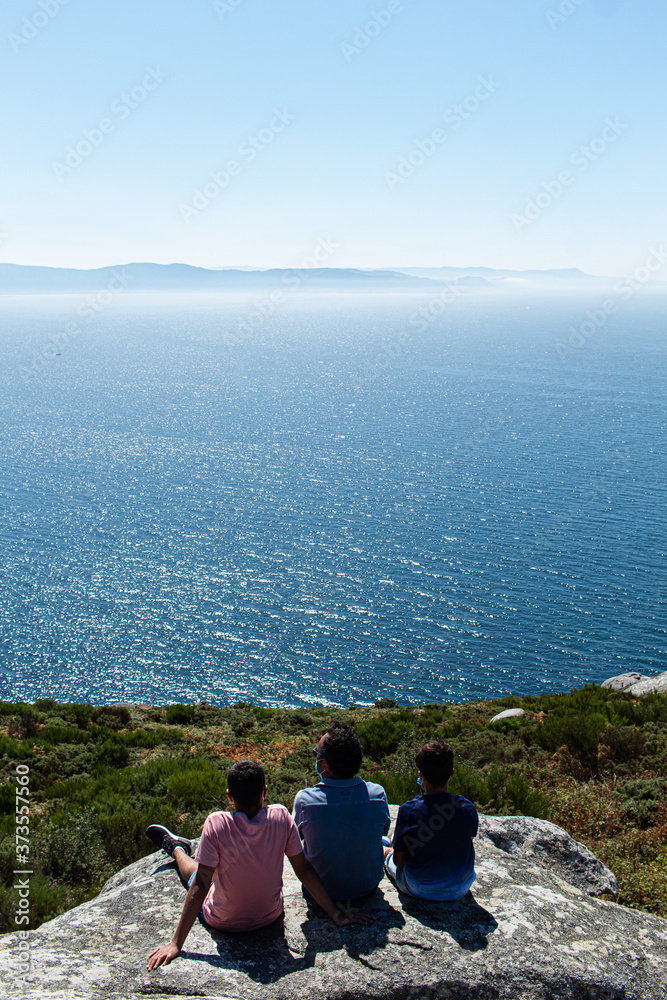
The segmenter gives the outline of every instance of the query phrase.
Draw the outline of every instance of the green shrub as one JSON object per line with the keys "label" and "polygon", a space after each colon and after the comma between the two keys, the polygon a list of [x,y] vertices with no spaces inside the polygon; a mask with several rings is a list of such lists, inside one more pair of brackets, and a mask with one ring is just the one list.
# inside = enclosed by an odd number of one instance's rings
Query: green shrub
{"label": "green shrub", "polygon": [[600,749],[604,751],[604,757],[610,761],[622,763],[634,760],[641,756],[644,750],[646,741],[641,731],[633,727],[618,727],[609,725],[599,734]]}
{"label": "green shrub", "polygon": [[492,800],[499,803],[503,797],[505,788],[509,778],[508,772],[502,767],[495,765],[491,770],[486,780],[490,795]]}
{"label": "green shrub", "polygon": [[364,722],[357,726],[357,731],[366,755],[375,760],[379,760],[396,750],[399,745],[414,729],[414,718],[412,712],[404,709],[396,713]]}
{"label": "green shrub", "polygon": [[52,880],[66,882],[72,886],[97,884],[100,880],[110,873],[103,846],[94,817],[90,812],[83,811],[77,814],[67,814],[58,825],[52,822],[41,823],[36,834],[34,855],[40,872]]}
{"label": "green shrub", "polygon": [[194,715],[194,706],[185,704],[172,704],[166,708],[166,723],[172,725],[188,724],[192,723]]}
{"label": "green shrub", "polygon": [[313,723],[313,717],[308,713],[301,710],[296,710],[290,714],[290,722],[295,726],[302,728],[310,727]]}
{"label": "green shrub", "polygon": [[0,757],[6,756],[12,758],[16,758],[18,745],[17,742],[4,734],[0,734]]}
{"label": "green shrub", "polygon": [[417,781],[417,773],[415,768],[409,771],[401,770],[376,772],[367,779],[381,785],[385,790],[388,802],[399,805],[422,793]]}
{"label": "green shrub", "polygon": [[41,699],[37,699],[34,704],[35,708],[38,712],[49,712],[55,710],[58,706],[57,702],[51,698],[45,698]]}
{"label": "green shrub", "polygon": [[461,795],[470,800],[476,805],[483,805],[489,802],[492,797],[488,783],[478,770],[464,763],[455,763],[455,771],[448,788],[451,793]]}
{"label": "green shrub", "polygon": [[67,720],[81,729],[85,729],[92,719],[93,713],[93,708],[91,705],[77,704],[68,704],[60,706],[62,714]]}
{"label": "green shrub", "polygon": [[167,786],[168,797],[176,808],[181,812],[193,810],[206,810],[210,811],[219,808],[225,797],[227,784],[226,777],[219,769],[215,768],[207,761],[198,761],[199,766],[174,775],[169,780]]}
{"label": "green shrub", "polygon": [[12,716],[9,725],[9,735],[18,737],[21,740],[37,736],[40,720],[40,715],[33,710],[31,706],[19,704],[14,707],[16,714]]}
{"label": "green shrub", "polygon": [[99,707],[94,707],[92,711],[92,721],[98,725],[115,731],[119,729],[125,728],[131,723],[131,715],[129,709],[125,706],[103,706]]}
{"label": "green shrub", "polygon": [[275,710],[273,709],[261,707],[254,707],[253,712],[256,718],[261,721],[266,721],[274,718]]}
{"label": "green shrub", "polygon": [[239,739],[248,735],[256,727],[256,719],[254,715],[249,714],[245,714],[240,716],[236,715],[230,719],[230,725],[235,737]]}
{"label": "green shrub", "polygon": [[581,758],[589,759],[597,754],[599,732],[605,728],[607,720],[602,714],[594,712],[590,714],[582,713],[569,713],[562,716],[548,714],[539,730],[538,740],[541,746],[547,750],[554,751],[565,745],[572,754]]}
{"label": "green shrub", "polygon": [[86,733],[77,728],[69,728],[65,724],[59,725],[58,721],[62,722],[64,720],[49,720],[40,731],[38,741],[39,745],[50,745],[82,743],[86,740]]}
{"label": "green shrub", "polygon": [[121,740],[111,738],[104,741],[104,743],[96,748],[94,756],[94,762],[97,766],[117,768],[125,768],[129,762],[129,751],[127,747]]}
{"label": "green shrub", "polygon": [[505,786],[504,792],[517,814],[537,818],[548,819],[550,811],[550,806],[548,797],[532,787],[522,773],[517,771],[510,777]]}
{"label": "green shrub", "polygon": [[2,782],[0,786],[0,814],[4,815],[15,813],[16,795],[16,786],[14,781],[10,779]]}

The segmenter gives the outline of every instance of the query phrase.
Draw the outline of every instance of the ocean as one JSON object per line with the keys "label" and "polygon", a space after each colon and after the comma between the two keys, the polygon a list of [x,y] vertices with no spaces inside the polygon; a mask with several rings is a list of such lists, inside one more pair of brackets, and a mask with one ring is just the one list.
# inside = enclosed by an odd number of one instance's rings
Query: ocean
{"label": "ocean", "polygon": [[565,690],[631,669],[651,674],[667,670],[665,412],[667,365],[664,296],[639,292],[593,333],[567,339],[599,302],[599,294],[469,293],[441,309],[416,312],[430,300],[418,295],[294,295],[276,308],[231,294],[125,294],[89,306],[82,296],[5,296],[0,299],[0,459],[0,698],[105,703],[242,702],[287,706],[367,704],[382,696],[407,704]]}

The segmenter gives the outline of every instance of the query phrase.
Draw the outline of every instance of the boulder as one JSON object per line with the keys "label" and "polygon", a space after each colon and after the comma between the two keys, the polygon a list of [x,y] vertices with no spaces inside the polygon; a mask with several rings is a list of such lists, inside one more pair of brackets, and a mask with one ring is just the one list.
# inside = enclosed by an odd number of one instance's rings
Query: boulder
{"label": "boulder", "polygon": [[593,855],[589,849],[569,836],[565,830],[546,820],[520,816],[501,817],[489,816],[480,816],[479,836],[487,839],[505,853],[535,861],[592,897],[607,893],[618,896],[618,884],[615,875]]}
{"label": "boulder", "polygon": [[654,677],[644,678],[625,690],[634,697],[640,697],[654,693],[667,694],[667,672],[664,672]]}
{"label": "boulder", "polygon": [[494,723],[502,720],[522,717],[526,714],[524,710],[520,708],[514,708],[512,709],[508,709],[501,712],[491,718],[490,723]]}
{"label": "boulder", "polygon": [[592,893],[615,889],[614,877],[584,848],[553,824],[521,817],[483,817],[477,847],[477,882],[462,901],[436,904],[407,899],[386,878],[363,905],[377,918],[373,925],[338,928],[321,914],[308,909],[288,862],[285,868],[285,915],[264,931],[242,934],[217,933],[196,922],[178,960],[150,974],[145,969],[148,952],[171,938],[185,897],[173,863],[160,853],[143,858],[111,878],[99,896],[30,932],[32,971],[24,983],[17,974],[18,934],[7,934],[0,941],[0,995],[22,1000],[125,1000],[140,996],[254,1000],[374,1000],[437,1000],[576,1000],[593,997],[608,1000],[663,1000],[667,994],[667,920],[596,899]]}
{"label": "boulder", "polygon": [[609,678],[602,683],[602,687],[618,691],[622,691],[641,681],[648,680],[648,676],[635,672],[629,672]]}

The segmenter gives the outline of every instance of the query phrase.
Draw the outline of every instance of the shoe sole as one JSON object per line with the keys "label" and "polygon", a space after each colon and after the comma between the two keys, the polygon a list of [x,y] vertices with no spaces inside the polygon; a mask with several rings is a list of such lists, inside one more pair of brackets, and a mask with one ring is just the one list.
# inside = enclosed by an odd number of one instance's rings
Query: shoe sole
{"label": "shoe sole", "polygon": [[[192,847],[190,841],[176,836],[165,826],[158,824],[151,824],[145,831],[146,835],[154,844],[159,850],[165,850],[163,846],[164,837],[167,836],[174,842],[174,847],[179,846],[183,848],[188,856],[192,857]],[[164,852],[173,857],[173,853]]]}

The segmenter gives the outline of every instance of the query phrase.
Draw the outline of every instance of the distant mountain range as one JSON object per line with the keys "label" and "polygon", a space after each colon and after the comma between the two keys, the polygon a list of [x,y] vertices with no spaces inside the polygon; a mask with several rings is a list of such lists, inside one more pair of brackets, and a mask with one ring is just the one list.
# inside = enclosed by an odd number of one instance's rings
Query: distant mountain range
{"label": "distant mountain range", "polygon": [[[586,290],[598,286],[607,288],[619,279],[587,275],[578,269],[533,270],[521,271],[476,267],[465,268],[457,267],[373,269],[333,268],[295,269],[204,268],[183,264],[134,263],[88,270],[7,264],[0,264],[0,294],[30,294],[91,292],[107,288],[137,292],[223,291],[253,293],[299,290],[345,292],[416,292],[437,294],[444,282],[460,286],[469,291],[575,289]],[[655,286],[667,287],[666,282],[651,282]]]}

